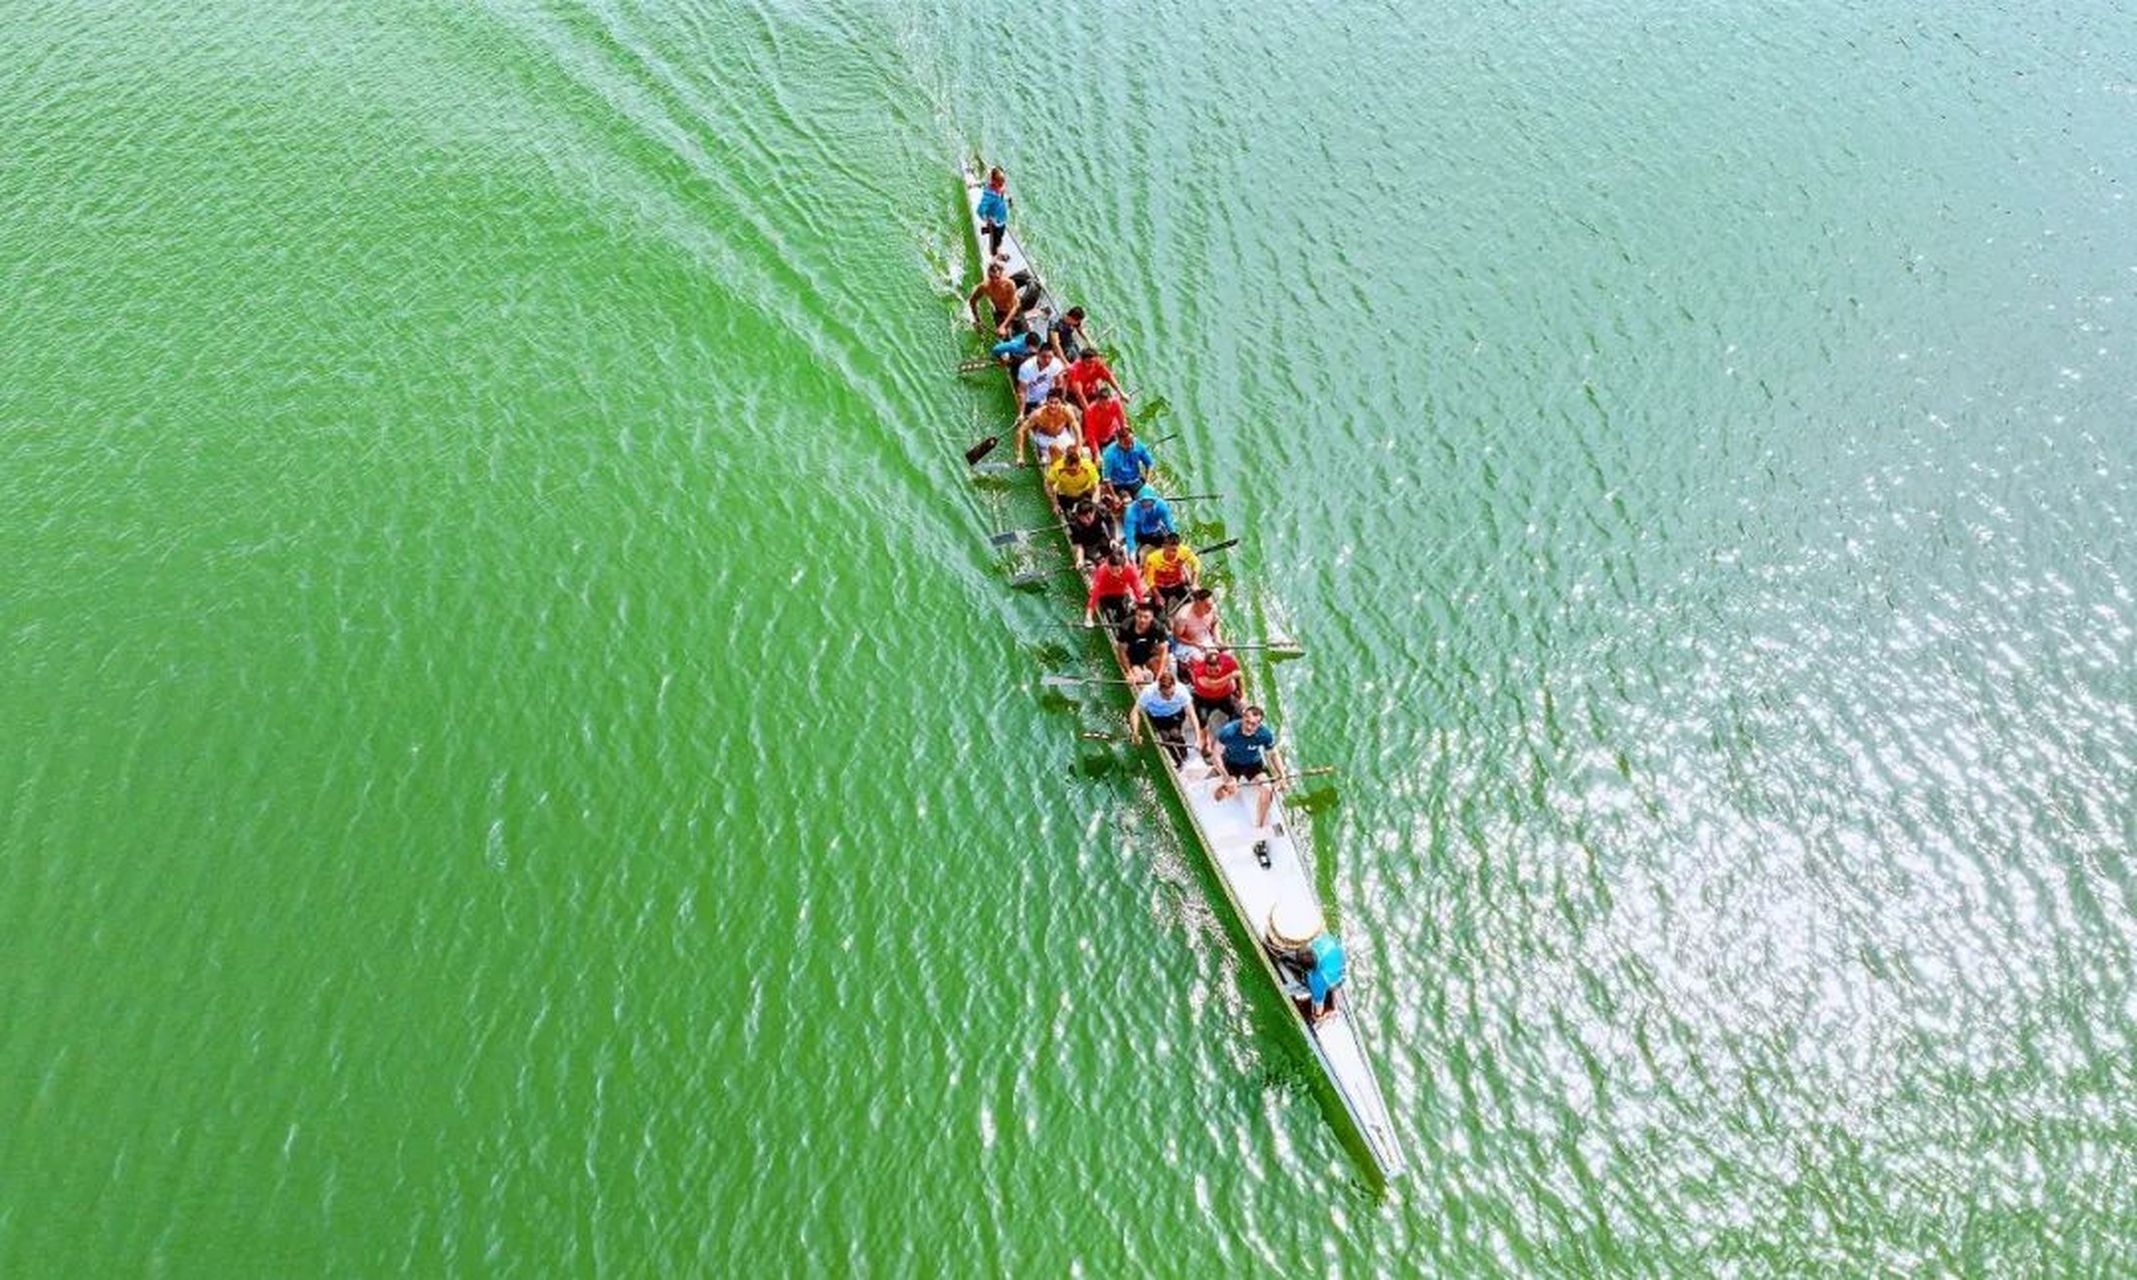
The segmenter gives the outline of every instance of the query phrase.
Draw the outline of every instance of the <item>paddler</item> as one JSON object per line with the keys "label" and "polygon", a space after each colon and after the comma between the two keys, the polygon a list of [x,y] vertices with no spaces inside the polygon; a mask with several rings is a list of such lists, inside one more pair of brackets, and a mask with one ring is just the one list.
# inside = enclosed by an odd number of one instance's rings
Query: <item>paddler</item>
{"label": "paddler", "polygon": [[1347,976],[1347,956],[1340,941],[1326,926],[1317,907],[1294,901],[1279,901],[1271,910],[1263,943],[1285,978],[1287,992],[1291,994],[1303,1019],[1316,1024],[1336,1009],[1338,991]]}
{"label": "paddler", "polygon": [[978,307],[979,302],[983,297],[991,303],[996,317],[995,331],[997,338],[1007,338],[1022,308],[1016,285],[1007,275],[1002,264],[998,261],[989,263],[984,280],[967,296],[968,308],[976,326],[982,323]]}
{"label": "paddler", "polygon": [[1016,462],[1021,465],[1026,461],[1027,438],[1036,443],[1039,462],[1042,467],[1048,466],[1061,454],[1074,444],[1076,439],[1077,417],[1061,388],[1055,387],[1039,407],[1020,418],[1016,424],[1015,445]]}
{"label": "paddler", "polygon": [[1080,409],[1088,409],[1100,385],[1111,387],[1115,393],[1124,396],[1114,375],[1095,348],[1086,348],[1066,370],[1064,379],[1071,395]]}
{"label": "paddler", "polygon": [[1157,598],[1161,615],[1170,618],[1185,602],[1199,580],[1200,562],[1193,549],[1185,546],[1178,533],[1167,533],[1159,545],[1146,550],[1140,568],[1147,585]]}
{"label": "paddler", "polygon": [[1104,446],[1099,456],[1102,478],[1115,491],[1128,495],[1138,493],[1149,480],[1154,469],[1154,457],[1148,447],[1137,441],[1131,428],[1124,423],[1120,427],[1112,442]]}
{"label": "paddler", "polygon": [[1099,455],[1127,425],[1122,404],[1114,395],[1112,387],[1101,385],[1083,417],[1083,441],[1094,455]]}
{"label": "paddler", "polygon": [[1168,666],[1157,674],[1156,679],[1139,692],[1129,714],[1128,723],[1131,744],[1140,745],[1141,725],[1147,721],[1175,767],[1185,759],[1184,723],[1191,706],[1191,693]]}
{"label": "paddler", "polygon": [[1116,625],[1124,618],[1129,607],[1142,601],[1146,593],[1137,571],[1119,544],[1115,543],[1109,546],[1104,556],[1091,575],[1084,621],[1086,628],[1095,625],[1098,612],[1102,610],[1106,613],[1109,625]]}
{"label": "paddler", "polygon": [[1084,328],[1086,317],[1085,309],[1079,305],[1070,307],[1053,326],[1048,336],[1055,351],[1064,361],[1073,363],[1085,349],[1086,343]]}
{"label": "paddler", "polygon": [[1265,828],[1276,789],[1273,779],[1276,773],[1275,733],[1265,722],[1262,708],[1249,704],[1237,720],[1227,721],[1214,735],[1218,749],[1215,762],[1223,780],[1214,791],[1214,799],[1221,801],[1236,793],[1241,782],[1259,781],[1255,828]]}
{"label": "paddler", "polygon": [[1204,652],[1221,642],[1221,624],[1214,601],[1213,592],[1208,588],[1199,586],[1190,591],[1187,603],[1173,613],[1170,624],[1173,636],[1176,661],[1184,664],[1200,658]]}
{"label": "paddler", "polygon": [[1006,176],[998,166],[990,170],[976,206],[976,214],[980,222],[983,236],[987,239],[989,256],[999,253],[1009,217],[1011,205],[1006,193]]}
{"label": "paddler", "polygon": [[1027,333],[1004,339],[992,345],[989,351],[990,357],[1006,369],[1013,369],[1018,362],[1035,354],[1042,343],[1037,334]]}
{"label": "paddler", "polygon": [[1047,487],[1054,494],[1061,511],[1065,514],[1073,510],[1075,504],[1093,497],[1099,488],[1099,471],[1072,442],[1048,468],[1045,474]]}
{"label": "paddler", "polygon": [[1129,620],[1115,635],[1116,652],[1131,684],[1140,685],[1169,670],[1170,657],[1169,630],[1161,620],[1152,600],[1147,595],[1135,605]]}
{"label": "paddler", "polygon": [[1171,509],[1157,494],[1154,488],[1146,485],[1125,509],[1122,516],[1123,538],[1131,556],[1138,555],[1141,544],[1162,543],[1164,535],[1177,532]]}
{"label": "paddler", "polygon": [[1239,717],[1243,674],[1236,660],[1220,642],[1211,647],[1187,667],[1198,727],[1200,752],[1207,762],[1216,754],[1211,731]]}
{"label": "paddler", "polygon": [[1029,413],[1043,403],[1066,366],[1050,349],[1041,348],[1017,366],[1016,377],[1024,413]]}
{"label": "paddler", "polygon": [[1112,523],[1106,519],[1096,503],[1087,500],[1078,503],[1070,513],[1067,522],[1067,532],[1071,542],[1073,562],[1077,570],[1098,563],[1114,540]]}

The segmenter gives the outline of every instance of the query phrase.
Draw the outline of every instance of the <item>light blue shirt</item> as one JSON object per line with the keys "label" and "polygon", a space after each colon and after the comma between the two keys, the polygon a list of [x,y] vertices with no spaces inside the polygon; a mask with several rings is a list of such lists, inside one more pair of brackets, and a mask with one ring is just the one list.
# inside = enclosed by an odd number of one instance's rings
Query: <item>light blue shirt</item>
{"label": "light blue shirt", "polygon": [[1005,195],[990,188],[984,188],[976,207],[978,217],[981,221],[998,225],[1005,225],[1009,218],[1009,208]]}
{"label": "light blue shirt", "polygon": [[1184,680],[1175,684],[1174,695],[1168,700],[1155,682],[1146,686],[1137,698],[1137,705],[1146,715],[1170,717],[1184,712],[1191,700],[1191,688]]}

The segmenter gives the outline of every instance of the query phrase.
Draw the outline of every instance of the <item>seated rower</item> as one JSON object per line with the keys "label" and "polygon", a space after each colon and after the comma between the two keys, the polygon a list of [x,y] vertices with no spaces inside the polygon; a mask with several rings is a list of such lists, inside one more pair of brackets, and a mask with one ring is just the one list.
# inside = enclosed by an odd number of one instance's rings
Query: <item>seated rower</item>
{"label": "seated rower", "polygon": [[1085,310],[1080,306],[1071,306],[1052,327],[1049,338],[1055,352],[1066,362],[1072,363],[1081,355],[1087,344],[1084,327],[1086,318]]}
{"label": "seated rower", "polygon": [[1337,991],[1347,976],[1347,957],[1339,940],[1327,929],[1318,908],[1308,903],[1280,902],[1271,909],[1263,943],[1281,973],[1303,1019],[1315,1024],[1336,1010]]}
{"label": "seated rower", "polygon": [[1169,667],[1158,673],[1154,681],[1139,692],[1128,716],[1130,744],[1140,745],[1142,724],[1147,721],[1175,768],[1185,759],[1184,723],[1191,706],[1191,693]]}
{"label": "seated rower", "polygon": [[990,357],[1006,369],[1012,369],[1022,360],[1036,354],[1042,342],[1037,335],[1027,332],[1022,334],[1006,338],[993,344],[989,350]]}
{"label": "seated rower", "polygon": [[1077,504],[1070,513],[1067,522],[1067,531],[1071,544],[1074,565],[1078,569],[1097,564],[1114,541],[1113,523],[1106,519],[1096,503],[1087,500]]}
{"label": "seated rower", "polygon": [[1017,366],[1016,376],[1023,412],[1028,414],[1042,404],[1053,389],[1065,366],[1049,349],[1041,347]]}
{"label": "seated rower", "polygon": [[1210,589],[1199,586],[1190,591],[1187,604],[1173,612],[1171,623],[1176,660],[1184,664],[1199,659],[1204,652],[1221,643],[1221,625]]}
{"label": "seated rower", "polygon": [[1104,446],[1100,454],[1101,473],[1105,483],[1113,489],[1129,495],[1137,494],[1149,480],[1154,469],[1154,458],[1147,446],[1137,441],[1131,427],[1123,422],[1111,443]]}
{"label": "seated rower", "polygon": [[1189,595],[1198,585],[1200,562],[1193,549],[1185,546],[1177,532],[1165,534],[1159,545],[1146,549],[1140,568],[1146,583],[1157,599],[1161,616],[1169,619],[1186,602]]}
{"label": "seated rower", "polygon": [[1101,455],[1103,451],[1127,425],[1122,404],[1114,395],[1111,387],[1102,385],[1084,413],[1083,426],[1084,443],[1094,455]]}
{"label": "seated rower", "polygon": [[1207,650],[1187,667],[1198,729],[1200,751],[1206,762],[1216,754],[1212,732],[1240,715],[1243,673],[1236,660],[1221,643]]}
{"label": "seated rower", "polygon": [[1118,543],[1112,543],[1091,575],[1084,621],[1086,628],[1095,625],[1096,617],[1101,610],[1105,612],[1109,626],[1118,626],[1126,617],[1131,606],[1142,602],[1146,593],[1138,573]]}
{"label": "seated rower", "polygon": [[968,309],[976,326],[982,324],[978,307],[981,298],[986,298],[992,305],[996,319],[994,330],[998,338],[1008,338],[1012,326],[1022,309],[1017,287],[1007,274],[1003,265],[998,261],[992,261],[988,266],[985,277],[967,297]]}
{"label": "seated rower", "polygon": [[1020,466],[1026,461],[1027,439],[1036,444],[1039,464],[1045,468],[1076,442],[1077,418],[1061,388],[1055,387],[1039,407],[1019,419],[1016,424],[1015,445],[1016,461]]}
{"label": "seated rower", "polygon": [[1221,801],[1236,793],[1242,781],[1259,781],[1255,828],[1265,828],[1276,789],[1277,760],[1274,731],[1266,724],[1261,707],[1252,705],[1246,707],[1239,718],[1226,723],[1213,735],[1218,748],[1215,761],[1223,780],[1215,790],[1214,798]]}
{"label": "seated rower", "polygon": [[1152,599],[1147,595],[1134,606],[1130,620],[1115,633],[1116,652],[1131,684],[1140,685],[1169,670],[1170,657],[1169,628],[1160,620]]}
{"label": "seated rower", "polygon": [[1065,514],[1072,510],[1076,503],[1093,498],[1099,488],[1099,474],[1096,466],[1083,456],[1077,446],[1072,442],[1048,468],[1045,474],[1046,485],[1054,495],[1061,511]]}
{"label": "seated rower", "polygon": [[1095,348],[1085,348],[1074,362],[1067,367],[1064,377],[1071,395],[1081,409],[1088,409],[1099,386],[1109,386],[1115,394],[1125,398],[1114,375]]}
{"label": "seated rower", "polygon": [[1122,516],[1123,539],[1131,556],[1139,555],[1141,545],[1162,542],[1164,535],[1177,532],[1171,508],[1156,493],[1153,487],[1145,486],[1125,509]]}

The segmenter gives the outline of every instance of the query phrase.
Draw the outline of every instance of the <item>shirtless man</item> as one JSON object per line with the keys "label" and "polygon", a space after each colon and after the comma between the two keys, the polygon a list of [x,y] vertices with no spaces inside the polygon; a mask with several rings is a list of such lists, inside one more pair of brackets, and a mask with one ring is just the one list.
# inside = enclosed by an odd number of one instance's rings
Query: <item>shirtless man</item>
{"label": "shirtless man", "polygon": [[1069,404],[1063,389],[1057,386],[1052,389],[1043,403],[1020,418],[1015,427],[1015,458],[1020,466],[1027,461],[1027,440],[1037,441],[1039,466],[1050,466],[1055,457],[1076,441],[1079,423],[1076,412]]}
{"label": "shirtless man", "polygon": [[1002,264],[998,261],[989,263],[985,278],[968,296],[967,302],[975,327],[983,323],[978,308],[979,301],[984,297],[992,304],[996,318],[995,333],[998,338],[1006,338],[1022,309],[1016,285],[1007,275]]}

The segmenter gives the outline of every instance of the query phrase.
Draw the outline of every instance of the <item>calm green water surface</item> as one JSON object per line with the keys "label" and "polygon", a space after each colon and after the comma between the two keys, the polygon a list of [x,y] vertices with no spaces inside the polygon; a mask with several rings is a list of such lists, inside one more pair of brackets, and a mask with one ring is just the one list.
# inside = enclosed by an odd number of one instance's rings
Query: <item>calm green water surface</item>
{"label": "calm green water surface", "polygon": [[[0,1273],[41,1274],[2017,1274],[2115,1271],[2137,1254],[2135,887],[2137,351],[2137,11],[2126,5],[1222,5],[1204,0],[993,11],[938,4],[14,2],[0,23]],[[1240,538],[1226,600],[1240,630],[1296,636],[1308,659],[1254,670],[1302,762],[1341,769],[1340,800],[1313,818],[1323,886],[1358,954],[1360,1010],[1416,1170],[1382,1196],[1363,1184],[1143,765],[1075,742],[1111,712],[1043,701],[1038,676],[1092,668],[1060,628],[1069,596],[1009,594],[986,531],[1035,521],[1029,495],[965,482],[956,452],[1003,417],[1000,387],[950,375],[971,348],[953,313],[972,271],[951,164],[973,146],[1008,166],[1035,249],[1117,345],[1127,382],[1170,403],[1174,474],[1227,495],[1203,520]]]}

